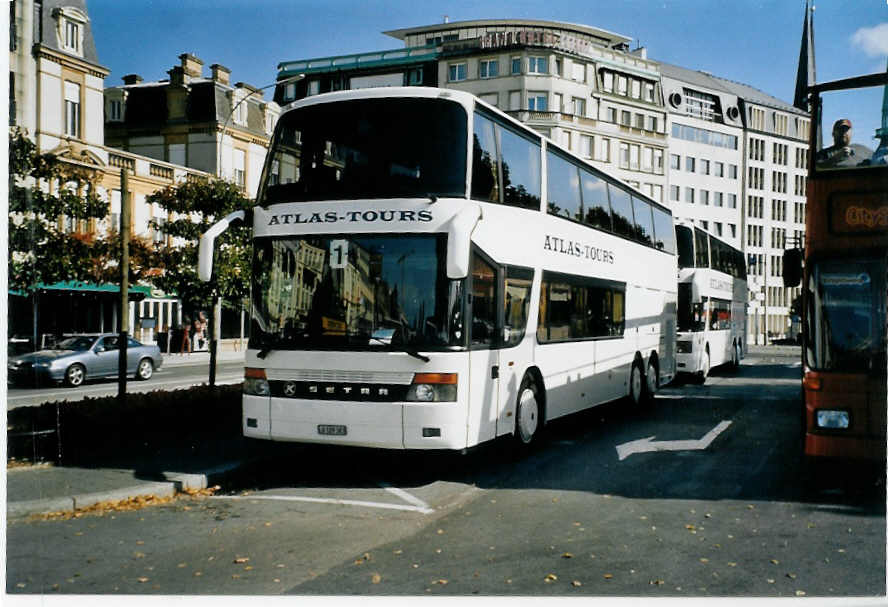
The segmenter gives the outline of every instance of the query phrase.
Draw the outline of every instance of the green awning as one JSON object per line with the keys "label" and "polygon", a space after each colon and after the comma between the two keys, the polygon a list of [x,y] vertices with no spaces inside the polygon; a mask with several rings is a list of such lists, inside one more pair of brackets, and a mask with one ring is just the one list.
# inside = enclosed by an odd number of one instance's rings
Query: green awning
{"label": "green awning", "polygon": [[[121,286],[112,284],[99,284],[76,281],[62,281],[57,283],[47,284],[37,284],[37,291],[43,293],[70,291],[82,293],[108,294],[110,295],[119,294]],[[134,301],[139,301],[146,298],[152,297],[152,287],[137,285],[130,287],[128,297]],[[7,292],[11,295],[23,296],[27,294],[20,290],[11,289]]]}

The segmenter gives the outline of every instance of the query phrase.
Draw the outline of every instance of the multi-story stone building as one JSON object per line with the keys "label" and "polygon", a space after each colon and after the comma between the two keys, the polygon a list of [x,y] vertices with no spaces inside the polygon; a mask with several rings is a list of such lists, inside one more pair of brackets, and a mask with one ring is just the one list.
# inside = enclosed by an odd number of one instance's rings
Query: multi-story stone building
{"label": "multi-story stone building", "polygon": [[385,32],[404,43],[404,48],[352,55],[287,61],[279,64],[279,81],[303,75],[303,80],[280,85],[274,95],[280,104],[329,91],[379,86],[434,86],[468,91],[511,115],[656,200],[671,206],[676,217],[689,219],[748,253],[750,264],[749,343],[764,343],[766,331],[782,336],[790,325],[789,306],[795,294],[782,288],[780,260],[786,240],[804,231],[805,154],[809,119],[806,113],[754,88],[691,69],[661,63],[649,58],[645,49],[630,49],[630,38],[593,27],[548,21],[495,19],[436,24]]}
{"label": "multi-story stone building", "polygon": [[203,77],[203,61],[192,54],[186,53],[179,56],[180,63],[168,71],[169,79],[146,82],[139,75],[131,74],[123,77],[124,85],[105,89],[105,140],[108,145],[157,159],[203,171],[233,181],[245,189],[249,196],[255,196],[271,135],[281,108],[274,102],[263,99],[262,91],[242,82],[231,85],[229,68],[218,64],[210,65],[210,78]]}
{"label": "multi-story stone building", "polygon": [[[160,231],[150,230],[150,218],[164,219],[162,210],[146,203],[146,195],[188,178],[207,178],[207,174],[161,159],[137,154],[105,145],[103,83],[110,71],[99,62],[85,0],[13,0],[10,5],[10,127],[20,129],[36,143],[40,152],[51,153],[63,162],[90,169],[97,177],[96,192],[108,202],[108,215],[104,220],[85,222],[62,216],[58,218],[58,228],[69,232],[102,233],[118,228],[123,198],[128,199],[132,218],[131,236],[161,242],[168,237]],[[36,325],[39,346],[43,335],[74,332],[117,330],[118,297],[105,285],[59,283],[54,285],[41,285],[38,310],[25,298],[12,293],[9,297],[9,334],[31,336]],[[133,287],[129,314],[129,327],[136,337],[152,342],[155,331],[182,321],[180,302],[145,285]],[[121,170],[128,171],[128,197],[121,195]]]}

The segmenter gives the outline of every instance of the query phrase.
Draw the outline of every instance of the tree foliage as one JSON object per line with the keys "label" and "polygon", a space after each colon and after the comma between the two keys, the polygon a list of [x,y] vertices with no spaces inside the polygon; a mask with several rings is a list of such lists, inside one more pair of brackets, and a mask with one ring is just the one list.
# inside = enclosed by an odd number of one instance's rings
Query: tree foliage
{"label": "tree foliage", "polygon": [[[97,185],[102,175],[100,169],[65,161],[50,153],[40,153],[36,145],[19,130],[9,136],[9,282],[10,289],[33,293],[39,285],[67,281],[106,283],[119,283],[120,234],[113,230],[102,233],[90,229],[89,225],[108,217],[109,203],[98,195]],[[153,264],[151,244],[135,238],[131,245],[130,283],[135,283],[151,272]],[[64,230],[61,225],[61,217],[67,217],[73,224],[73,231]]]}
{"label": "tree foliage", "polygon": [[161,226],[156,219],[151,220],[151,225],[171,237],[172,242],[158,251],[160,274],[151,280],[158,288],[177,294],[185,306],[193,309],[210,308],[213,294],[218,294],[227,305],[237,305],[249,296],[251,254],[251,226],[237,221],[216,239],[216,250],[212,282],[202,283],[197,276],[198,245],[200,236],[218,220],[235,211],[251,209],[252,203],[237,186],[229,182],[213,178],[206,180],[185,181],[156,192],[146,197],[146,202],[158,205],[168,213],[169,219]]}

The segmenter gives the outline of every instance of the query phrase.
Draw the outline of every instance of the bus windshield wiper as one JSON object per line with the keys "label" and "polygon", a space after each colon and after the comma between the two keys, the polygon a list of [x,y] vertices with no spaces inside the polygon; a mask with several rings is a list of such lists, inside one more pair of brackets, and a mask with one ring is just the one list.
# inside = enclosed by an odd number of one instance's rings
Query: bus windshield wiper
{"label": "bus windshield wiper", "polygon": [[391,350],[403,352],[426,363],[430,362],[430,358],[409,347],[406,343],[399,344],[395,344],[389,339],[384,339],[379,337],[371,336],[370,339],[386,346]]}

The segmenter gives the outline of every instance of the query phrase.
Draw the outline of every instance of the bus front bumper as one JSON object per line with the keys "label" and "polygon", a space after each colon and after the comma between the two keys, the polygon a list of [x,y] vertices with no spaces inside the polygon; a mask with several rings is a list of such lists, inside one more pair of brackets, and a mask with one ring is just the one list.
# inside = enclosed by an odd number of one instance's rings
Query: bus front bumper
{"label": "bus front bumper", "polygon": [[245,437],[275,441],[398,449],[460,450],[467,447],[466,409],[458,402],[415,403],[411,402],[365,402],[297,399],[243,395],[243,433]]}

